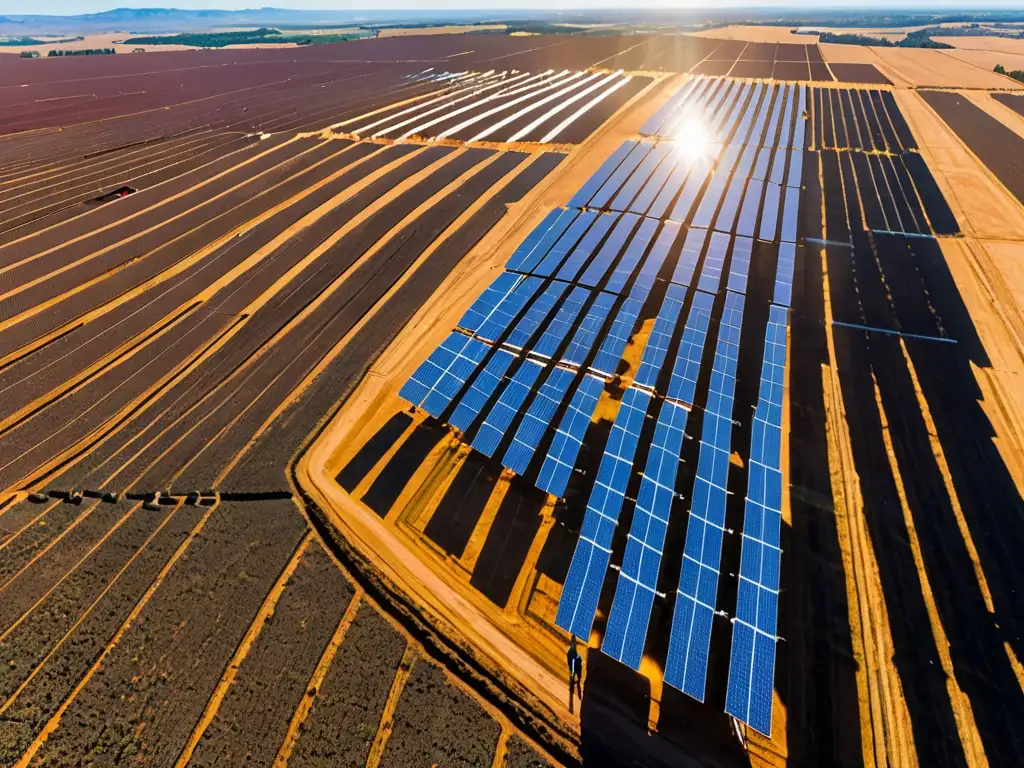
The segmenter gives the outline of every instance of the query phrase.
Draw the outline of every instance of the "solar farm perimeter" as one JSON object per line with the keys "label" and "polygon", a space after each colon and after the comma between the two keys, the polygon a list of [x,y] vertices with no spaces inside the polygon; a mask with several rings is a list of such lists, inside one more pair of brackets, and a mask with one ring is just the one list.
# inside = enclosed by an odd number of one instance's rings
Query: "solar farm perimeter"
{"label": "solar farm perimeter", "polygon": [[[918,52],[889,52],[875,64],[833,60],[817,46],[663,35],[510,37],[449,35],[380,39],[302,49],[193,52],[0,62],[0,486],[0,765],[300,765],[1012,765],[1024,751],[1022,448],[1024,353],[1024,108],[1010,86],[912,88]],[[572,635],[585,647],[584,697],[570,712],[564,653]]]}

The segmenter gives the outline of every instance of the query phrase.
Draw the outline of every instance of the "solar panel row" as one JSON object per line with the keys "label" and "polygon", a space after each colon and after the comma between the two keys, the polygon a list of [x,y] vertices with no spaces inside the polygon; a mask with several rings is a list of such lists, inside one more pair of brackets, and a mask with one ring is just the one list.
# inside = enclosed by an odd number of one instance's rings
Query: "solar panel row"
{"label": "solar panel row", "polygon": [[733,621],[732,647],[725,710],[770,737],[771,729],[781,552],[780,547],[782,496],[781,452],[781,425],[786,347],[787,316],[784,306],[772,305],[767,326],[758,404],[755,410],[747,495],[745,503],[736,614]]}
{"label": "solar panel row", "polygon": [[650,389],[655,389],[667,352],[673,336],[678,318],[686,297],[686,287],[674,284],[670,284],[646,344],[634,381],[636,385]]}
{"label": "solar panel row", "polygon": [[518,474],[524,474],[548,426],[553,418],[576,375],[575,371],[560,367],[555,367],[541,386],[525,414],[511,442],[502,459],[502,465]]}
{"label": "solar panel row", "polygon": [[436,417],[440,415],[462,388],[491,347],[456,330],[424,361],[400,390],[400,396]]}
{"label": "solar panel row", "polygon": [[700,701],[704,700],[710,637],[717,596],[718,577],[724,528],[728,473],[731,444],[733,395],[744,300],[742,295],[727,291],[702,427],[701,445],[684,547],[684,553],[671,630],[664,678],[666,682]]}
{"label": "solar panel row", "polygon": [[664,544],[673,502],[676,497],[675,486],[688,410],[666,399],[661,408],[642,477],[630,531],[602,646],[602,652],[638,670],[641,662],[653,602],[656,592]]}
{"label": "solar panel row", "polygon": [[540,469],[537,481],[537,487],[557,497],[563,497],[567,487],[587,430],[589,426],[602,391],[605,385],[603,380],[588,374],[584,376],[556,430],[551,446]]}
{"label": "solar panel row", "polygon": [[651,399],[650,393],[631,387],[625,391],[608,438],[588,502],[578,541],[566,578],[556,616],[556,625],[573,635],[585,639],[589,638],[601,591],[609,565],[612,542],[628,484],[633,471],[633,463],[641,431]]}

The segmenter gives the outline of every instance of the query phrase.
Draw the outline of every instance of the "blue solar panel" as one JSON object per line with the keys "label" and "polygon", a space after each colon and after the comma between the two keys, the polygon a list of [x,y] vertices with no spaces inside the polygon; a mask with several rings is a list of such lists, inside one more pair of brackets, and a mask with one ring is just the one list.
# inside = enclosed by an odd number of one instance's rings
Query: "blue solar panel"
{"label": "blue solar panel", "polygon": [[[724,151],[705,191],[693,219],[692,225],[704,228],[709,227],[722,199],[730,174],[742,148],[740,145],[729,145]],[[674,213],[672,218],[678,220],[684,220]]]}
{"label": "blue solar panel", "polygon": [[803,160],[804,153],[803,149],[795,149],[790,151],[790,162],[787,177],[787,187],[801,187]]}
{"label": "blue solar panel", "polygon": [[550,358],[554,357],[565,338],[575,323],[577,317],[590,298],[591,290],[576,285],[566,298],[530,353],[543,357]]}
{"label": "blue solar panel", "polygon": [[648,393],[632,388],[627,388],[614,421],[588,502],[578,543],[564,585],[556,617],[556,624],[571,634],[585,639],[589,637],[610,557],[613,537],[633,468],[633,462],[644,420],[651,398]]}
{"label": "blue solar panel", "polygon": [[800,188],[796,187],[786,187],[785,194],[781,230],[781,238],[782,242],[796,243],[797,234],[798,211],[800,192]]}
{"label": "blue solar panel", "polygon": [[723,197],[722,204],[715,221],[715,229],[721,232],[730,233],[734,227],[744,193],[750,166],[757,148],[751,145],[746,148],[737,165],[736,169]]}
{"label": "blue solar panel", "polygon": [[[688,175],[668,217],[673,220],[682,222],[687,220],[694,206],[709,175],[714,179],[713,171],[715,166],[714,158],[707,156],[702,156],[690,162]],[[657,208],[662,199],[660,195],[652,209]],[[683,164],[677,165],[677,172]],[[662,194],[666,194],[664,189]]]}
{"label": "blue solar panel", "polygon": [[753,241],[748,237],[737,236],[733,241],[733,252],[730,267],[729,277],[727,285],[728,290],[740,293],[746,293],[748,275],[749,273]]}
{"label": "blue solar panel", "polygon": [[760,210],[764,189],[764,182],[752,179],[748,184],[743,201],[736,230],[737,235],[752,238],[757,234],[757,217]]}
{"label": "blue solar panel", "polygon": [[575,332],[567,348],[560,359],[563,364],[577,367],[583,364],[608,316],[610,311],[614,305],[617,297],[611,294],[600,292]]}
{"label": "blue solar panel", "polygon": [[615,151],[577,192],[570,201],[568,205],[572,208],[585,208],[593,196],[600,188],[637,144],[635,141],[625,141]]}
{"label": "blue solar panel", "polygon": [[713,294],[717,292],[719,288],[726,255],[730,239],[728,235],[720,232],[712,232],[707,248],[697,288],[706,293]]}
{"label": "blue solar panel", "polygon": [[791,307],[793,281],[794,275],[796,252],[795,243],[781,243],[779,253],[773,303],[787,307]]}
{"label": "blue solar panel", "polygon": [[754,167],[751,176],[751,180],[766,181],[768,178],[768,168],[772,155],[772,149],[761,147],[758,152]]}
{"label": "blue solar panel", "polygon": [[796,101],[798,93],[794,85],[789,85],[787,89],[788,97],[786,110],[783,116],[783,123],[781,127],[780,146],[792,147],[791,140],[791,134],[794,121]]}
{"label": "blue solar panel", "polygon": [[510,272],[503,272],[483,292],[464,314],[458,323],[458,327],[470,333],[475,333],[502,301],[519,283],[524,277]]}
{"label": "blue solar panel", "polygon": [[785,87],[779,87],[776,93],[771,115],[768,124],[763,145],[767,147],[774,147],[778,146],[777,141],[778,127],[785,96]]}
{"label": "blue solar panel", "polygon": [[[767,87],[759,106],[756,118],[752,128],[749,141],[755,144],[760,144],[763,140],[765,124],[770,111],[776,88],[774,84],[769,84]],[[768,153],[760,153],[766,156]]]}
{"label": "blue solar panel", "polygon": [[[682,189],[691,191],[687,193],[689,199],[688,203],[680,203],[680,215],[684,218],[692,204],[712,164],[708,158],[697,158],[681,157],[648,210],[647,215],[656,218],[665,218],[673,201]],[[692,176],[693,182],[688,181]]]}
{"label": "blue solar panel", "polygon": [[669,385],[668,398],[687,404],[693,404],[707,332],[709,327],[714,300],[714,296],[697,291],[693,299]]}
{"label": "blue solar panel", "polygon": [[691,227],[688,232],[683,248],[676,265],[671,281],[677,284],[687,286],[691,284],[696,267],[700,259],[708,233],[706,229]]}
{"label": "blue solar panel", "polygon": [[[749,143],[752,133],[753,121],[758,109],[762,93],[764,89],[764,84],[757,83],[752,86],[750,99],[747,103],[746,107],[740,118],[736,124],[736,128],[733,140],[745,144]],[[757,140],[755,140],[754,145],[756,150]]]}
{"label": "blue solar panel", "polygon": [[625,300],[619,310],[606,337],[602,343],[596,356],[590,365],[590,369],[596,373],[607,376],[611,376],[615,373],[644,303],[643,300],[630,297]]}
{"label": "blue solar panel", "polygon": [[608,208],[613,211],[623,211],[630,210],[632,203],[655,170],[669,155],[674,146],[667,142],[661,142],[653,146],[648,153],[608,204]]}
{"label": "blue solar panel", "polygon": [[[607,239],[590,262],[578,282],[584,285],[594,287],[600,282],[630,236],[640,217],[634,214],[625,214],[616,222]],[[606,215],[601,218],[612,218]]]}
{"label": "blue solar panel", "polygon": [[[637,263],[642,259],[658,227],[658,220],[644,218],[628,245],[604,288],[607,292],[620,293],[634,271]],[[641,271],[641,276],[648,271],[648,266],[659,258],[664,259],[664,255],[657,253],[658,244],[644,261],[644,265]]]}
{"label": "blue solar panel", "polygon": [[604,381],[588,374],[584,376],[572,399],[568,408],[556,430],[551,446],[538,474],[537,487],[557,497],[563,497],[584,438],[605,385]]}
{"label": "blue solar panel", "polygon": [[520,349],[525,348],[540,326],[551,312],[563,294],[569,287],[568,283],[555,280],[551,282],[545,290],[530,306],[519,322],[503,343],[514,349]]}
{"label": "blue solar panel", "polygon": [[[750,82],[744,82],[738,88],[734,88],[727,98],[717,110],[713,112],[707,121],[710,133],[718,136],[720,131],[726,135],[718,137],[723,141],[731,132],[731,128],[736,119],[737,110],[741,108],[746,101],[750,86]],[[730,126],[723,131],[722,126]]]}
{"label": "blue solar panel", "polygon": [[762,207],[762,216],[758,236],[760,240],[770,242],[774,240],[777,232],[782,188],[772,183],[766,183],[764,187],[764,203]]}
{"label": "blue solar panel", "polygon": [[766,413],[774,408],[773,401],[777,401],[781,411],[781,385],[785,360],[786,317],[784,308],[773,305],[770,310],[762,372],[762,386],[753,424],[751,456],[745,505],[736,613],[733,623],[732,646],[726,703],[726,711],[766,735],[771,735],[772,703],[781,552],[780,547],[782,492],[782,475],[780,470],[781,430],[769,422],[781,420],[781,412],[775,416]]}
{"label": "blue solar panel", "polygon": [[536,293],[543,282],[539,277],[527,277],[517,284],[515,288],[501,300],[480,325],[476,332],[476,336],[485,340],[493,341],[499,338],[508,328],[511,323],[519,314],[528,302]]}
{"label": "blue solar panel", "polygon": [[600,243],[608,233],[617,218],[613,215],[603,214],[597,216],[593,223],[562,265],[556,276],[558,279],[573,281],[583,267],[592,258]]}
{"label": "blue solar panel", "polygon": [[788,154],[788,150],[780,147],[774,150],[771,172],[769,179],[770,182],[779,186],[784,186],[785,182],[785,165]]}
{"label": "blue solar panel", "polygon": [[522,363],[490,410],[472,443],[472,448],[488,456],[493,456],[506,432],[543,368],[540,364],[527,359]]}
{"label": "blue solar panel", "polygon": [[[523,273],[531,273],[579,214],[578,210],[567,210],[565,211],[553,211],[533,232],[520,246],[506,265],[507,269]],[[552,216],[556,216],[551,226],[544,230],[536,242],[527,249],[527,245],[532,237],[539,231]]]}
{"label": "blue solar panel", "polygon": [[480,414],[483,408],[500,383],[507,369],[516,357],[510,352],[503,349],[498,349],[481,371],[459,401],[449,422],[452,426],[464,432],[468,429]]}
{"label": "blue solar panel", "polygon": [[645,466],[625,552],[601,651],[638,671],[641,662],[653,599],[656,591],[664,543],[675,493],[675,485],[688,411],[675,403],[663,401]]}
{"label": "blue solar panel", "polygon": [[577,217],[553,245],[538,265],[531,272],[535,275],[548,277],[554,274],[565,257],[573,248],[597,218],[599,213],[587,211],[580,213]]}
{"label": "blue solar panel", "polygon": [[400,390],[399,395],[437,418],[461,389],[490,349],[489,345],[458,332],[453,332],[420,366]]}
{"label": "blue solar panel", "polygon": [[531,232],[518,247],[509,259],[505,269],[528,272],[528,269],[522,269],[522,265],[530,260],[532,254],[544,237],[552,228],[561,216],[566,212],[556,209],[550,212]]}
{"label": "blue solar panel", "polygon": [[638,142],[629,154],[591,199],[588,206],[592,208],[606,208],[619,189],[625,184],[628,178],[644,159],[655,144],[644,142]]}
{"label": "blue solar panel", "polygon": [[806,120],[803,116],[806,110],[806,87],[800,84],[797,105],[796,119],[794,127],[794,133],[791,145],[796,148],[803,148],[805,143]]}
{"label": "blue solar panel", "polygon": [[704,701],[709,644],[716,596],[725,518],[728,472],[731,448],[732,406],[744,296],[729,292],[726,298],[702,429],[701,444],[684,549],[684,554],[664,676],[665,681],[696,699]]}
{"label": "blue solar panel", "polygon": [[559,367],[555,367],[541,386],[527,411],[502,459],[503,466],[521,475],[525,472],[546,430],[559,407],[576,375],[575,371]]}
{"label": "blue solar panel", "polygon": [[657,383],[675,328],[686,294],[686,287],[674,284],[670,284],[661,308],[656,318],[645,348],[635,379],[637,385],[653,389]]}
{"label": "blue solar panel", "polygon": [[640,191],[629,205],[628,210],[640,214],[646,214],[653,204],[666,184],[672,176],[681,159],[678,145],[674,142],[667,142],[659,146],[668,150],[657,167],[644,184]]}

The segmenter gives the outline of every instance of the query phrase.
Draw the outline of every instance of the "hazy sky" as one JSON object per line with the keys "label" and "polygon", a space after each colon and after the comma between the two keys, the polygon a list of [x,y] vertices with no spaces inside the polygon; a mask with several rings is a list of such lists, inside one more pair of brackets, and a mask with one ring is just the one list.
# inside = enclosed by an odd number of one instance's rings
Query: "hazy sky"
{"label": "hazy sky", "polygon": [[630,7],[653,8],[747,7],[758,8],[790,6],[806,12],[816,8],[857,7],[910,8],[931,9],[975,7],[998,8],[1021,7],[1017,0],[997,0],[981,3],[968,0],[898,0],[895,4],[890,0],[834,0],[807,3],[792,0],[700,0],[693,2],[686,0],[642,0],[635,4],[622,0],[427,0],[421,3],[414,0],[302,0],[141,0],[134,2],[130,0],[0,0],[0,14],[41,14],[70,15],[99,12],[118,7],[167,7],[189,9],[213,8],[218,9],[241,9],[265,6],[269,7],[323,10],[368,9],[506,9],[537,8],[547,10],[589,8]]}

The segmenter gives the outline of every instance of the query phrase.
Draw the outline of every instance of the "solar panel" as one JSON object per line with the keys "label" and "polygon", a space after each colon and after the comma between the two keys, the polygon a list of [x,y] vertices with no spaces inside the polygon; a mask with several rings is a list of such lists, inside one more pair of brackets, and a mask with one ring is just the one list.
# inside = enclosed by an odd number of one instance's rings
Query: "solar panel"
{"label": "solar panel", "polygon": [[626,346],[635,326],[644,302],[639,299],[629,297],[622,304],[609,331],[589,368],[596,373],[606,376],[614,375],[621,359]]}
{"label": "solar panel", "polygon": [[630,387],[626,389],[611,429],[588,502],[578,542],[563,588],[556,616],[556,625],[573,635],[585,639],[589,637],[609,562],[615,529],[633,469],[633,462],[645,416],[652,397],[646,392]]}
{"label": "solar panel", "polygon": [[563,364],[577,367],[583,364],[617,299],[616,295],[600,292],[576,330],[569,344],[561,358]]}
{"label": "solar panel", "polygon": [[599,283],[629,238],[640,217],[634,214],[627,214],[619,218],[607,239],[598,252],[590,262],[579,280],[581,284],[593,287]]}
{"label": "solar panel", "polygon": [[[665,218],[673,200],[687,181],[691,169],[697,164],[701,165],[701,169],[698,173],[703,179],[711,162],[704,161],[703,165],[688,157],[681,157],[674,167],[647,211],[647,215],[656,218]],[[680,146],[677,142],[675,146]]]}
{"label": "solar panel", "polygon": [[771,149],[760,146],[751,176],[752,180],[766,181],[768,177],[768,167],[773,153]]}
{"label": "solar panel", "polygon": [[796,187],[786,187],[785,192],[781,230],[781,238],[782,242],[796,243],[797,234],[798,211],[800,192],[800,188]]}
{"label": "solar panel", "polygon": [[759,106],[756,118],[750,134],[750,143],[761,144],[763,140],[765,125],[767,119],[773,102],[776,86],[770,83],[767,87]]}
{"label": "solar panel", "polygon": [[724,195],[721,208],[717,216],[715,228],[724,232],[730,232],[734,225],[746,184],[752,168],[757,147],[748,144],[744,150],[737,164],[731,180]]}
{"label": "solar panel", "polygon": [[785,148],[775,148],[773,155],[773,159],[771,171],[769,179],[770,182],[779,186],[784,186],[785,180],[785,165],[788,152]]}
{"label": "solar panel", "polygon": [[654,145],[647,142],[638,142],[618,167],[590,200],[588,207],[595,208],[606,208],[611,200],[633,172],[645,158]]}
{"label": "solar panel", "polygon": [[583,378],[557,428],[550,448],[538,473],[537,487],[559,498],[563,497],[584,438],[605,385],[604,381],[587,373]]}
{"label": "solar panel", "polygon": [[[705,228],[709,227],[722,199],[729,176],[742,148],[740,145],[729,145],[724,151],[698,207],[693,219],[692,225]],[[672,219],[682,220],[673,214]]]}
{"label": "solar panel", "polygon": [[551,282],[545,290],[529,307],[521,319],[503,343],[510,348],[518,350],[524,348],[553,309],[561,297],[569,287],[568,283],[556,280]]}
{"label": "solar panel", "polygon": [[526,359],[520,366],[506,386],[481,425],[472,443],[472,448],[487,456],[493,456],[506,432],[543,368],[539,363]]}
{"label": "solar panel", "polygon": [[484,291],[463,315],[457,326],[471,334],[478,330],[495,309],[521,281],[524,277],[510,272],[502,272]]}
{"label": "solar panel", "polygon": [[782,188],[769,182],[764,184],[764,199],[760,225],[758,233],[758,239],[763,241],[770,242],[774,240],[777,234],[781,192]]}
{"label": "solar panel", "polygon": [[746,144],[749,142],[753,120],[757,112],[764,86],[762,83],[757,83],[752,86],[750,98],[744,111],[736,125],[735,136],[739,142]]}
{"label": "solar panel", "polygon": [[780,120],[785,97],[785,87],[779,87],[776,92],[774,103],[773,102],[771,116],[768,122],[763,146],[775,148],[777,144],[778,127]]}
{"label": "solar panel", "polygon": [[787,187],[800,187],[802,174],[803,160],[804,153],[803,149],[795,149],[790,151],[790,162],[787,177]]}
{"label": "solar panel", "polygon": [[784,243],[780,244],[773,303],[787,307],[791,307],[793,281],[794,275],[796,252],[795,243]]}
{"label": "solar panel", "polygon": [[708,244],[697,288],[712,295],[718,291],[721,280],[721,276],[730,239],[728,235],[720,232],[712,232]]}
{"label": "solar panel", "polygon": [[660,163],[644,184],[640,191],[628,206],[628,210],[640,214],[647,213],[663,188],[669,180],[682,159],[679,149],[679,145],[674,142],[665,142],[659,146],[665,147],[667,151]]}
{"label": "solar panel", "polygon": [[[767,446],[757,431],[773,430],[765,411],[774,407],[770,402],[777,400],[781,410],[781,385],[785,359],[786,310],[773,304],[770,310],[762,372],[761,393],[755,416],[747,495],[745,502],[736,613],[734,620],[726,705],[726,711],[766,735],[771,735],[772,705],[781,552],[780,547],[782,493],[782,475],[779,469],[781,444]],[[776,418],[781,423],[781,411]]]}
{"label": "solar panel", "polygon": [[708,230],[700,228],[690,227],[683,248],[676,265],[671,281],[677,284],[687,286],[691,284],[693,277],[707,238]]}
{"label": "solar panel", "polygon": [[663,401],[645,466],[625,552],[608,621],[606,634],[601,647],[603,653],[637,670],[641,662],[661,561],[672,504],[676,496],[674,491],[688,410],[670,401]]}
{"label": "solar panel", "polygon": [[688,520],[683,560],[664,676],[666,682],[700,701],[704,700],[709,644],[716,597],[725,515],[728,473],[731,447],[732,405],[744,296],[729,292],[726,299],[704,417],[693,499]]}
{"label": "solar panel", "polygon": [[656,384],[675,329],[678,317],[686,297],[686,287],[674,284],[670,284],[658,315],[655,320],[651,333],[647,341],[635,379],[635,384],[653,389]]}
{"label": "solar panel", "polygon": [[[791,146],[795,148],[803,148],[806,142],[806,128],[807,120],[802,117],[802,112],[806,109],[805,102],[801,96],[802,101],[797,114]],[[801,86],[801,93],[804,89],[804,86]]]}
{"label": "solar panel", "polygon": [[653,173],[669,154],[673,147],[671,143],[661,142],[654,145],[618,191],[610,201],[607,207],[613,211],[625,211],[631,209],[631,204]]}
{"label": "solar panel", "polygon": [[565,338],[575,323],[577,317],[590,298],[591,290],[576,285],[567,297],[532,349],[530,353],[547,358],[554,357]]}
{"label": "solar panel", "polygon": [[505,373],[515,358],[515,354],[503,349],[498,349],[474,380],[467,391],[463,395],[455,409],[449,423],[460,431],[465,432],[477,418],[503,378]]}
{"label": "solar panel", "polygon": [[437,418],[457,394],[490,349],[489,345],[456,331],[451,333],[447,339],[424,361],[400,390],[399,395]]}
{"label": "solar panel", "polygon": [[[688,172],[685,176],[685,183],[679,178],[679,184],[675,186],[676,175],[684,165],[683,161],[678,165],[671,179],[657,199],[652,207],[651,214],[662,216],[678,190],[678,197],[672,207],[669,217],[673,220],[682,222],[687,220],[709,175],[714,171],[714,158],[707,156],[702,156],[687,162],[686,168]],[[661,213],[654,213],[661,208]]]}
{"label": "solar panel", "polygon": [[524,474],[546,430],[559,407],[576,375],[575,371],[559,367],[555,367],[541,386],[529,407],[502,459],[502,465],[520,475]]}
{"label": "solar panel", "polygon": [[540,262],[571,224],[578,217],[579,211],[570,209],[565,211],[553,211],[548,218],[557,213],[554,222],[543,232],[534,245],[527,249],[527,244],[532,236],[541,229],[548,220],[539,225],[516,251],[506,265],[507,269],[523,273],[528,273],[535,269]]}
{"label": "solar panel", "polygon": [[[657,220],[644,218],[640,223],[622,257],[615,266],[608,281],[604,286],[604,290],[610,293],[622,293],[636,266],[643,256],[654,237],[654,233],[657,229]],[[643,269],[647,268],[647,264],[653,258],[657,258],[657,254],[653,252],[645,259]]]}
{"label": "solar panel", "polygon": [[592,225],[571,252],[560,268],[556,276],[560,280],[573,281],[585,264],[590,260],[597,249],[599,244],[607,234],[616,220],[616,215],[602,214],[597,216]]}
{"label": "solar panel", "polygon": [[524,279],[508,294],[503,298],[480,325],[476,332],[477,337],[487,341],[497,340],[508,328],[511,323],[520,313],[532,297],[536,294],[543,282],[540,278],[531,276]]}
{"label": "solar panel", "polygon": [[681,403],[693,404],[699,371],[714,302],[714,296],[697,291],[692,302],[687,321],[679,348],[668,390],[668,397]]}
{"label": "solar panel", "polygon": [[660,129],[671,116],[678,110],[684,107],[691,97],[702,90],[705,81],[698,76],[685,82],[667,102],[652,115],[640,130],[641,135],[660,135]]}
{"label": "solar panel", "polygon": [[727,285],[728,290],[740,293],[746,293],[747,283],[751,258],[753,241],[748,237],[737,236],[733,241],[733,252],[730,267],[729,277]]}
{"label": "solar panel", "polygon": [[625,157],[631,152],[638,142],[634,141],[627,141],[622,143],[577,192],[568,204],[570,208],[583,208],[587,206],[590,200],[617,168]]}
{"label": "solar panel", "polygon": [[586,211],[580,213],[577,217],[552,246],[541,261],[531,272],[535,275],[548,277],[554,274],[563,260],[599,216],[596,212]]}
{"label": "solar panel", "polygon": [[740,212],[739,219],[736,229],[737,234],[746,237],[753,237],[756,233],[757,216],[760,210],[764,189],[764,182],[752,179],[748,184]]}

